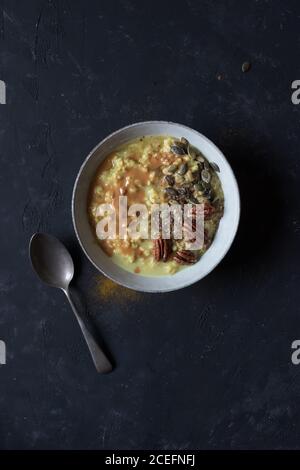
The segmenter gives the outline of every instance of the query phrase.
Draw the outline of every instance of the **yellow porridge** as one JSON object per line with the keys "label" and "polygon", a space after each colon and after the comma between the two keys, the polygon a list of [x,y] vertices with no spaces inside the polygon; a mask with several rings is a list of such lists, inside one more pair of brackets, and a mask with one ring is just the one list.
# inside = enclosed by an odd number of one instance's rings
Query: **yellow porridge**
{"label": "yellow porridge", "polygon": [[[116,211],[116,238],[98,239],[100,246],[115,263],[125,269],[138,275],[155,276],[172,274],[198,261],[212,242],[223,214],[224,196],[218,175],[219,169],[215,163],[207,161],[203,155],[184,138],[178,139],[168,136],[145,136],[129,142],[117,149],[105,159],[99,167],[91,185],[88,206],[89,219],[96,236],[96,227],[104,216],[98,209],[101,204],[110,204]],[[144,204],[150,215],[154,204],[179,205],[190,204],[192,208],[201,204],[204,218],[204,243],[201,249],[193,250],[185,238],[177,239],[173,237],[166,239],[160,236],[156,239],[125,236],[124,240],[118,235],[119,231],[118,221],[120,196],[126,197],[128,206],[135,204]],[[128,222],[132,221],[137,215],[128,215]]]}

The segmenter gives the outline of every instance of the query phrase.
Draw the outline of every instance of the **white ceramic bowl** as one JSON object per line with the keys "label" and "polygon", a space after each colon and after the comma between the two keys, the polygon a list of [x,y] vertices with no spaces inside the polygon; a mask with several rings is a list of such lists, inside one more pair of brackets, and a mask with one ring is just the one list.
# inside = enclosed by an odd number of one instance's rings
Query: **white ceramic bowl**
{"label": "white ceramic bowl", "polygon": [[[72,214],[75,231],[80,244],[87,257],[99,271],[114,281],[122,285],[135,290],[147,292],[163,292],[175,290],[186,287],[198,281],[212,271],[223,258],[231,246],[237,231],[240,213],[240,202],[238,186],[231,167],[222,153],[211,141],[197,131],[180,124],[162,121],[150,121],[133,124],[114,132],[99,143],[86,158],[81,167],[75,182],[72,199]],[[200,150],[209,161],[216,162],[220,168],[219,176],[222,184],[225,202],[224,213],[214,240],[210,248],[197,263],[175,274],[161,277],[147,277],[137,274],[130,273],[113,263],[111,259],[103,252],[97,243],[89,222],[87,212],[87,200],[90,184],[99,165],[105,157],[122,144],[144,135],[168,135],[178,138],[185,137],[194,146]]]}

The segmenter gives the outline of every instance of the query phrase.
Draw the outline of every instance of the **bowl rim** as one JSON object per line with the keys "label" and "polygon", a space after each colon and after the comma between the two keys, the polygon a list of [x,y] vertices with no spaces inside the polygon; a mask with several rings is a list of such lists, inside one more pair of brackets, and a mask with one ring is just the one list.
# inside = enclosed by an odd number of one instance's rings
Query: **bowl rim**
{"label": "bowl rim", "polygon": [[[200,132],[186,125],[172,121],[158,120],[151,120],[147,121],[139,121],[122,127],[109,134],[96,145],[92,149],[88,154],[81,165],[78,172],[73,186],[71,202],[72,220],[74,230],[79,244],[85,255],[96,269],[107,278],[121,286],[139,292],[156,293],[160,293],[176,291],[190,286],[202,280],[214,270],[222,261],[230,249],[236,236],[239,227],[241,210],[241,203],[239,187],[236,177],[230,164],[223,153],[216,144]],[[237,211],[236,218],[236,226],[233,232],[226,248],[221,257],[218,258],[216,262],[212,264],[206,274],[199,279],[192,280],[187,282],[183,285],[166,288],[162,290],[151,289],[145,290],[141,288],[135,288],[123,281],[121,281],[108,274],[91,258],[86,250],[78,232],[75,211],[75,199],[78,183],[82,173],[87,163],[94,153],[107,141],[121,132],[140,125],[148,125],[155,124],[179,126],[193,132],[210,145],[222,156],[228,165],[235,186],[236,192]]]}

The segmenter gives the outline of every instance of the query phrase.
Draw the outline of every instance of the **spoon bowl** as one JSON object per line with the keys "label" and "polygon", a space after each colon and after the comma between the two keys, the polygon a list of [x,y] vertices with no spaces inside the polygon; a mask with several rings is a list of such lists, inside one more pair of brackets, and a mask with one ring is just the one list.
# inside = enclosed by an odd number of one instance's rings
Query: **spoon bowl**
{"label": "spoon bowl", "polygon": [[43,282],[53,287],[60,288],[66,290],[74,275],[74,263],[68,251],[62,243],[55,237],[51,235],[42,233],[37,233],[32,236],[30,243],[30,258],[34,269]]}

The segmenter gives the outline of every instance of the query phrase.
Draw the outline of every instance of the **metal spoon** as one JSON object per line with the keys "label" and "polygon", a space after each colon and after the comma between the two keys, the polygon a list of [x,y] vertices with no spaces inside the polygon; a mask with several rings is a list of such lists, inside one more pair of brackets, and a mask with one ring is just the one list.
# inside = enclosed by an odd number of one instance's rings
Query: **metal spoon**
{"label": "metal spoon", "polygon": [[74,266],[73,261],[69,253],[63,244],[56,238],[50,235],[42,233],[36,233],[31,237],[29,248],[29,253],[32,265],[39,277],[47,284],[53,287],[60,288],[65,294],[69,302],[76,317],[93,359],[95,365],[98,372],[103,373],[109,373],[112,369],[112,365],[104,354],[87,328],[82,321],[70,296],[69,290],[69,286],[74,274]]}

